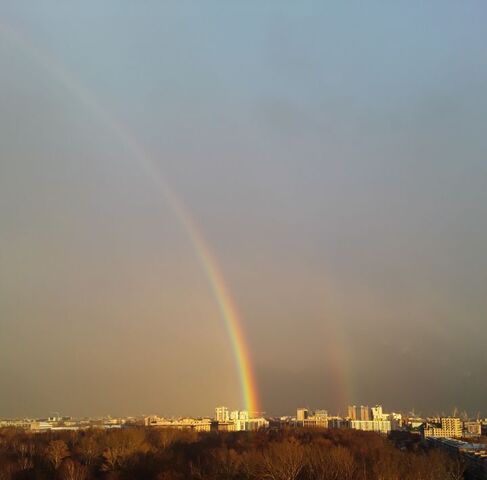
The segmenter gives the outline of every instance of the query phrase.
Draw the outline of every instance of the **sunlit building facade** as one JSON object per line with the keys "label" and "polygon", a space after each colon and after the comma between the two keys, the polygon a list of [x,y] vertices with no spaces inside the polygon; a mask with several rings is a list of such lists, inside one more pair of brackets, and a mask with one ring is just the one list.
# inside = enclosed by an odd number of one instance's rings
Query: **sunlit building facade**
{"label": "sunlit building facade", "polygon": [[348,416],[347,418],[351,420],[356,420],[357,418],[357,408],[355,405],[351,405],[349,406],[348,407]]}
{"label": "sunlit building facade", "polygon": [[215,409],[216,428],[220,431],[254,431],[263,428],[268,428],[269,423],[264,417],[251,418],[249,412],[245,410],[240,411],[238,410],[229,411],[227,407],[222,406]]}
{"label": "sunlit building facade", "polygon": [[297,409],[296,420],[299,422],[301,422],[307,419],[309,414],[309,410],[306,408],[299,408]]}
{"label": "sunlit building facade", "polygon": [[363,421],[369,421],[370,419],[370,410],[368,406],[361,405],[360,408],[360,420]]}
{"label": "sunlit building facade", "polygon": [[220,406],[215,408],[215,419],[219,422],[228,422],[230,419],[229,409],[224,406]]}
{"label": "sunlit building facade", "polygon": [[424,438],[458,438],[462,437],[462,423],[460,418],[454,417],[443,417],[440,419],[440,423],[425,423],[423,430],[423,434]]}
{"label": "sunlit building facade", "polygon": [[388,434],[391,430],[391,422],[388,420],[351,420],[350,423],[350,428],[358,430],[366,431],[370,431],[384,434]]}
{"label": "sunlit building facade", "polygon": [[144,424],[149,427],[170,428],[180,430],[192,430],[202,432],[209,432],[212,428],[212,423],[211,419],[207,418],[198,419],[194,418],[167,419],[155,416],[144,417]]}
{"label": "sunlit building facade", "polygon": [[328,412],[324,410],[317,410],[311,413],[313,414],[308,413],[305,419],[296,423],[300,426],[307,428],[328,428]]}

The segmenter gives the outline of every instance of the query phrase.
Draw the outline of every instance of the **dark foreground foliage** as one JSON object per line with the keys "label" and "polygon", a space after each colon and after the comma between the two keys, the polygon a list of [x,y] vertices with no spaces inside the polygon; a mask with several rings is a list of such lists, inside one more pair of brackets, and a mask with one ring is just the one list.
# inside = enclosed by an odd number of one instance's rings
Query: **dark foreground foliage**
{"label": "dark foreground foliage", "polygon": [[463,478],[464,467],[461,462],[436,449],[424,449],[416,442],[407,441],[393,442],[376,434],[349,430],[325,430],[321,431],[289,430],[264,432],[212,433],[198,434],[194,432],[158,429],[128,428],[122,430],[43,433],[33,434],[11,429],[0,430],[0,480],[43,479],[82,480],[94,479],[219,480],[229,479],[242,480],[268,479],[273,480],[456,480]]}

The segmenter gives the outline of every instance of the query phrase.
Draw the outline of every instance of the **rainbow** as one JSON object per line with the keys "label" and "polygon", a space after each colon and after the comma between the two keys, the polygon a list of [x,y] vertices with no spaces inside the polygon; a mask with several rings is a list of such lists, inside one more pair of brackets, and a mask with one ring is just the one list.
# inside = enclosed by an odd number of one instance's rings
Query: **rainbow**
{"label": "rainbow", "polygon": [[340,303],[336,303],[337,299],[343,298],[340,292],[329,278],[320,281],[318,290],[322,299],[320,317],[325,330],[323,337],[323,354],[322,358],[324,366],[323,370],[328,388],[329,401],[338,409],[338,413],[347,414],[346,408],[356,397],[352,374],[350,352],[346,332],[343,326],[343,320],[340,319],[341,313]]}
{"label": "rainbow", "polygon": [[17,32],[5,25],[0,24],[0,34],[23,52],[27,52],[34,61],[44,69],[68,91],[78,99],[90,113],[113,134],[139,163],[148,175],[156,184],[170,205],[176,217],[188,236],[200,264],[208,280],[222,316],[231,345],[240,379],[242,399],[245,408],[253,414],[260,410],[259,396],[250,354],[239,314],[218,264],[201,232],[179,196],[172,190],[160,171],[155,161],[147,154],[134,136],[105,108],[101,104],[91,91],[73,77],[64,67]]}

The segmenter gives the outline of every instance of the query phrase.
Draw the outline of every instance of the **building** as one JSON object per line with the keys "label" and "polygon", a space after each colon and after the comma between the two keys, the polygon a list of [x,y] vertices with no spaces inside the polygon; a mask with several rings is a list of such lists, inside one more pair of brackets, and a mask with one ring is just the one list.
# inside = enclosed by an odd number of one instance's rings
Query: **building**
{"label": "building", "polygon": [[38,432],[51,430],[52,428],[53,427],[51,423],[44,421],[35,421],[30,424],[30,430]]}
{"label": "building", "polygon": [[399,430],[404,428],[405,423],[404,421],[401,413],[391,412],[393,413],[388,414],[388,418],[391,422],[391,429],[394,430]]}
{"label": "building", "polygon": [[269,426],[269,421],[262,417],[258,417],[254,418],[249,418],[245,420],[241,420],[239,423],[239,431],[256,431],[262,429],[267,429]]}
{"label": "building", "polygon": [[348,416],[347,418],[351,420],[356,420],[357,418],[357,408],[355,405],[351,405],[349,406],[348,407]]}
{"label": "building", "polygon": [[192,418],[166,419],[155,416],[144,417],[144,425],[149,427],[168,428],[180,430],[186,430],[203,431],[210,432],[212,425],[212,421],[208,418],[204,418],[200,419]]}
{"label": "building", "polygon": [[423,429],[423,434],[424,438],[458,438],[462,437],[462,423],[460,419],[455,417],[442,417],[439,423],[437,422],[425,423]]}
{"label": "building", "polygon": [[328,424],[328,428],[334,429],[347,428],[349,423],[348,421],[339,416],[331,416],[330,418],[329,416],[327,420]]}
{"label": "building", "polygon": [[360,408],[360,420],[363,421],[369,421],[370,419],[370,410],[368,406],[361,405]]}
{"label": "building", "polygon": [[308,417],[301,422],[298,422],[298,425],[307,428],[328,428],[328,412],[324,410],[317,410],[313,412],[310,416],[308,411]]}
{"label": "building", "polygon": [[249,420],[249,415],[248,411],[243,411],[235,410],[231,412],[230,413],[230,420],[235,421]]}
{"label": "building", "polygon": [[391,422],[388,420],[350,420],[350,428],[358,430],[367,431],[371,431],[384,434],[388,434],[391,430]]}
{"label": "building", "polygon": [[217,422],[217,431],[230,431],[234,432],[243,431],[255,431],[269,427],[269,421],[264,418],[260,417],[261,418],[249,418],[242,420],[231,420],[227,422]]}
{"label": "building", "polygon": [[443,449],[460,456],[466,461],[465,465],[466,469],[464,477],[470,480],[487,480],[487,444],[472,443],[450,438],[429,438],[428,442]]}
{"label": "building", "polygon": [[219,431],[232,432],[237,431],[237,427],[234,421],[230,421],[226,422],[217,422],[217,430]]}
{"label": "building", "polygon": [[31,430],[32,428],[32,424],[35,420],[27,419],[0,419],[0,428],[9,427],[20,428],[26,430]]}
{"label": "building", "polygon": [[469,437],[474,437],[481,436],[482,434],[482,423],[479,421],[465,421],[463,425],[463,432],[464,436]]}
{"label": "building", "polygon": [[269,423],[264,417],[251,418],[249,412],[244,410],[243,411],[235,410],[231,411],[226,407],[223,406],[215,408],[216,429],[220,431],[253,431],[269,427]]}
{"label": "building", "polygon": [[384,421],[382,420],[387,420],[389,415],[384,413],[382,405],[377,405],[371,408],[372,419],[375,420]]}
{"label": "building", "polygon": [[307,408],[298,408],[297,411],[296,420],[299,422],[301,422],[307,419],[308,417],[309,412]]}
{"label": "building", "polygon": [[216,421],[221,422],[228,422],[230,419],[229,411],[227,407],[223,406],[221,406],[215,408],[215,417]]}
{"label": "building", "polygon": [[297,411],[295,426],[299,427],[312,428],[328,428],[328,411],[324,410],[309,411],[308,409],[304,408],[298,408]]}
{"label": "building", "polygon": [[305,428],[328,428],[328,419],[326,418],[317,418],[314,416],[310,416],[302,422],[298,422],[298,426],[301,426]]}

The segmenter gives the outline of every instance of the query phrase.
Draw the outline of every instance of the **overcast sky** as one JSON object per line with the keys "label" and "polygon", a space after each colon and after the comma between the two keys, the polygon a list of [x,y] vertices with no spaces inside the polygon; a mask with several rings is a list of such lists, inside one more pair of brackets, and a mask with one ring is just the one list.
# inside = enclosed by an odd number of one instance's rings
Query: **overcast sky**
{"label": "overcast sky", "polygon": [[240,311],[258,381],[263,411],[288,414],[301,405],[343,412],[346,403],[383,404],[387,410],[450,411],[454,406],[487,415],[487,290],[487,9],[484,1],[325,2],[321,1],[1,1],[0,15],[0,416],[47,415],[53,411],[74,415],[159,413],[209,415],[217,404],[243,408],[238,373],[224,325],[210,287],[184,230],[156,183],[108,124],[66,81],[68,77],[139,142],[186,205],[212,248]]}

